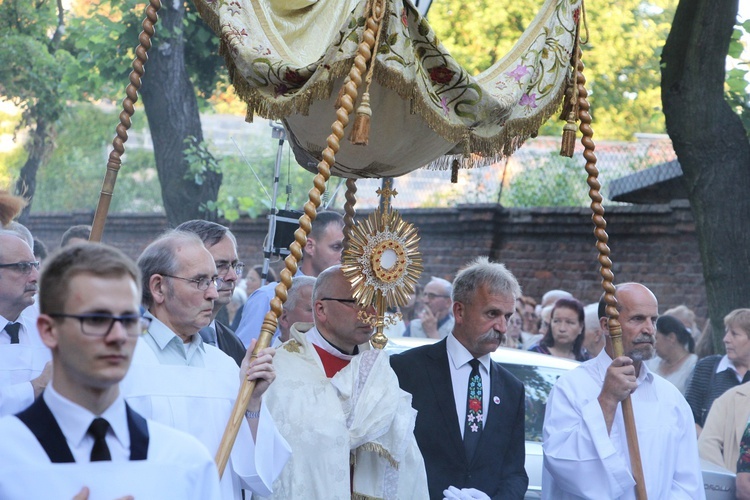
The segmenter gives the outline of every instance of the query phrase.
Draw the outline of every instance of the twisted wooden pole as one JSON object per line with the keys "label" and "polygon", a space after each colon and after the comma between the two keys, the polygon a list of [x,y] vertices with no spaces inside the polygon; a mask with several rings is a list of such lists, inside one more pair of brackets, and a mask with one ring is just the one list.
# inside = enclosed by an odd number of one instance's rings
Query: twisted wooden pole
{"label": "twisted wooden pole", "polygon": [[127,130],[131,127],[131,118],[134,113],[134,106],[138,99],[138,91],[141,86],[141,79],[145,73],[144,67],[148,59],[147,51],[152,47],[151,40],[155,32],[155,26],[158,21],[157,13],[161,8],[161,0],[149,0],[149,4],[146,9],[146,17],[142,23],[143,30],[139,36],[139,44],[135,50],[136,57],[132,64],[132,70],[129,76],[130,83],[126,88],[126,97],[122,102],[123,110],[118,117],[120,122],[116,128],[116,136],[113,141],[113,150],[110,154],[107,164],[107,168],[92,226],[90,241],[101,241],[102,236],[117,177],[121,164],[121,158],[125,151],[124,143],[128,140]]}
{"label": "twisted wooden pole", "polygon": [[[587,99],[588,94],[585,86],[586,80],[583,74],[584,65],[581,60],[579,47],[578,52],[576,74],[580,128],[582,135],[581,143],[584,147],[585,170],[588,174],[587,182],[590,188],[589,195],[591,199],[592,219],[595,227],[594,232],[597,240],[596,247],[599,252],[600,271],[608,320],[608,327],[613,346],[614,357],[623,356],[622,332],[615,294],[614,276],[608,243],[608,235],[606,231],[606,224],[600,191],[601,186],[598,179],[597,161],[589,111],[590,105]],[[632,472],[636,483],[636,499],[647,500],[647,496],[632,403],[629,395],[622,403],[622,408]]]}
{"label": "twisted wooden pole", "polygon": [[346,201],[344,205],[344,209],[345,213],[344,218],[344,223],[345,227],[344,232],[344,239],[343,243],[345,251],[348,247],[348,243],[350,238],[350,234],[355,222],[356,211],[354,207],[356,203],[356,194],[357,190],[356,183],[356,179],[347,179],[346,184],[347,189],[345,196]]}
{"label": "twisted wooden pole", "polygon": [[[302,258],[302,251],[321,202],[321,197],[325,190],[325,183],[330,177],[330,171],[335,162],[335,154],[337,153],[356,100],[358,92],[375,44],[375,34],[380,24],[373,18],[381,18],[384,5],[383,0],[378,0],[369,12],[366,27],[342,94],[336,112],[336,120],[331,127],[332,132],[327,138],[327,147],[322,153],[322,159],[317,165],[318,172],[313,181],[314,186],[308,193],[309,199],[303,207],[304,214],[299,220],[300,227],[294,233],[295,241],[289,246],[290,254],[285,260],[285,267],[280,274],[280,282],[275,289],[275,296],[270,303],[271,310],[265,316],[252,357],[256,358],[260,350],[269,346],[276,329],[278,319],[282,312],[282,307],[287,298],[287,292],[292,283],[292,278],[297,271],[298,263]],[[215,458],[220,477],[223,474],[239,429],[245,419],[244,415],[256,384],[255,381],[244,380],[241,387]]]}

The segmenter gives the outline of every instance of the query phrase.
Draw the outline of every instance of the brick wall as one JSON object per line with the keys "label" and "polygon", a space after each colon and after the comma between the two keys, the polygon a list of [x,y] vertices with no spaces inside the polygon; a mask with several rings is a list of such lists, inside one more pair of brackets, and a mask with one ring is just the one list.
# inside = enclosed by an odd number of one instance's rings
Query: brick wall
{"label": "brick wall", "polygon": [[[425,268],[422,281],[426,282],[432,275],[452,279],[457,269],[475,256],[485,255],[502,262],[516,275],[526,294],[539,300],[545,291],[555,288],[568,290],[586,303],[598,300],[601,289],[591,212],[588,208],[553,208],[509,209],[493,205],[464,205],[449,209],[414,209],[402,211],[402,216],[419,228]],[[675,202],[669,205],[609,207],[605,213],[616,282],[639,281],[650,287],[659,298],[661,310],[683,303],[694,310],[703,323],[707,308],[700,257],[690,209],[686,202]],[[156,214],[118,214],[109,216],[103,240],[116,246],[135,258],[150,241],[167,227],[165,216]],[[71,214],[39,214],[31,217],[29,228],[52,249],[56,248],[65,229],[74,224],[89,224],[93,218],[92,212],[76,212]],[[241,257],[248,265],[262,263],[262,247],[268,224],[265,218],[243,219],[229,225],[237,238]],[[274,267],[282,268],[279,261]]]}

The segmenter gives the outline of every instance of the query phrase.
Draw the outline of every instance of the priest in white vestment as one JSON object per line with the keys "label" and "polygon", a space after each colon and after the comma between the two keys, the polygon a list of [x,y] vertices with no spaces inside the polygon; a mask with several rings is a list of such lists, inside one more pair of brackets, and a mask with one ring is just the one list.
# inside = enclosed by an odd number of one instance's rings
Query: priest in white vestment
{"label": "priest in white vestment", "polygon": [[428,499],[424,463],[413,434],[416,412],[411,406],[411,396],[400,389],[386,353],[367,347],[374,328],[356,318],[360,310],[352,297],[351,286],[337,265],[320,273],[313,291],[313,312],[316,325],[298,323],[291,328],[291,339],[279,349],[274,361],[278,376],[266,394],[266,403],[280,430],[292,448],[292,456],[273,487],[273,499],[302,498],[336,500],[355,498],[390,499]]}
{"label": "priest in white vestment", "polygon": [[118,385],[127,372],[141,330],[139,308],[139,273],[135,263],[119,251],[102,244],[86,243],[64,249],[49,260],[41,279],[41,313],[37,321],[41,339],[51,351],[53,359],[53,381],[30,406],[15,416],[0,418],[0,498],[14,500],[37,498],[93,499],[148,498],[220,499],[218,472],[209,451],[193,437],[144,418],[125,403]]}
{"label": "priest in white vestment", "polygon": [[[172,231],[159,238],[146,248],[139,259],[143,283],[143,304],[148,310],[144,317],[150,322],[147,332],[138,340],[132,368],[123,382],[123,394],[130,405],[144,416],[196,436],[215,456],[240,387],[240,371],[233,359],[215,347],[204,342],[197,332],[210,323],[219,280],[213,258],[195,233]],[[272,363],[273,349],[267,348],[251,363],[252,344],[243,362],[242,373],[258,382],[246,412],[246,425],[241,426],[221,481],[222,498],[241,499],[243,488],[260,495],[270,495],[272,485],[289,457],[289,446],[279,433],[262,400],[263,394],[275,376]]]}

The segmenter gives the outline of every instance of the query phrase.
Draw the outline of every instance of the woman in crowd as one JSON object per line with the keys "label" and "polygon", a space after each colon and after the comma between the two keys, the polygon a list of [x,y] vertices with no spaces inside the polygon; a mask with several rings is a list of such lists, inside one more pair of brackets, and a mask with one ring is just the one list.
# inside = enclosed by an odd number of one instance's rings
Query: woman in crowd
{"label": "woman in crowd", "polygon": [[697,363],[685,396],[692,410],[698,432],[700,433],[712,404],[714,400],[729,389],[749,380],[748,368],[750,367],[750,308],[732,310],[724,319],[725,329],[725,335],[723,339],[726,350],[726,355],[713,355],[702,359]]}
{"label": "woman in crowd", "polygon": [[706,419],[704,427],[699,437],[698,442],[700,457],[735,473],[740,453],[740,442],[747,426],[750,415],[750,383],[744,383],[728,390],[715,400]]}
{"label": "woman in crowd", "polygon": [[584,339],[584,308],[581,302],[574,298],[558,299],[553,307],[550,317],[550,326],[540,343],[528,350],[563,358],[567,358],[584,361],[590,358],[582,347]]}
{"label": "woman in crowd", "polygon": [[511,348],[522,349],[522,341],[521,337],[523,324],[523,319],[517,310],[510,318],[509,317],[507,330],[502,341],[501,346]]}
{"label": "woman in crowd", "polygon": [[688,381],[698,359],[694,353],[694,341],[691,333],[678,318],[670,315],[659,316],[656,325],[656,342],[655,346],[657,357],[645,362],[650,370],[668,380],[679,389],[681,393],[685,394]]}

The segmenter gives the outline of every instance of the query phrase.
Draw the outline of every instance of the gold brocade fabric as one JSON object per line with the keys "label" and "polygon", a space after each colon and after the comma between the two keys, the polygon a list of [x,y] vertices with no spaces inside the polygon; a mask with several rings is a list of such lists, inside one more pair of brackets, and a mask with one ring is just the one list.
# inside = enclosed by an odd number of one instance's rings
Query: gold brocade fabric
{"label": "gold brocade fabric", "polygon": [[[375,53],[374,79],[370,92],[373,112],[368,146],[354,146],[343,140],[332,173],[349,177],[398,176],[427,164],[447,169],[454,158],[463,159],[463,166],[489,163],[512,153],[558,109],[571,76],[571,56],[581,8],[581,0],[547,0],[511,52],[482,74],[472,77],[449,55],[423,17],[407,2],[388,0],[379,44]],[[365,0],[195,0],[201,15],[219,36],[232,79],[239,95],[247,102],[249,120],[256,113],[266,118],[284,119],[299,163],[310,169],[319,159],[335,117],[333,104],[344,77],[349,72],[364,26]],[[347,137],[353,121],[353,116],[345,132]]]}

